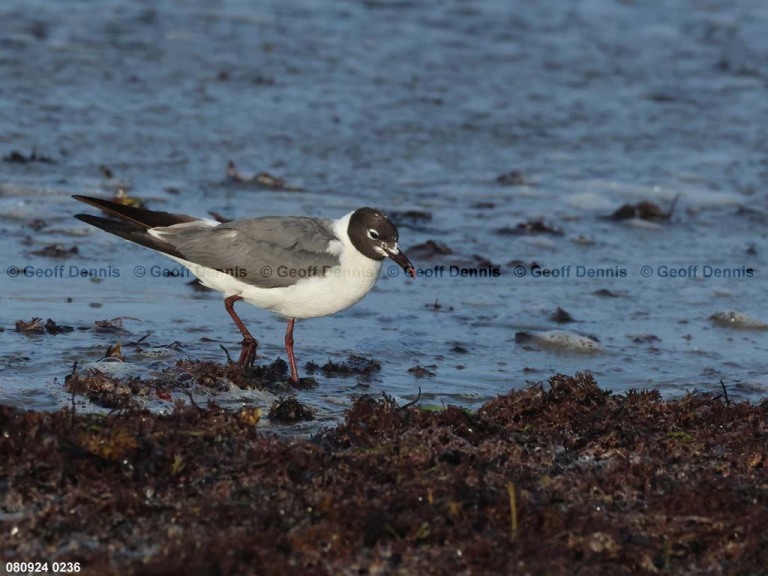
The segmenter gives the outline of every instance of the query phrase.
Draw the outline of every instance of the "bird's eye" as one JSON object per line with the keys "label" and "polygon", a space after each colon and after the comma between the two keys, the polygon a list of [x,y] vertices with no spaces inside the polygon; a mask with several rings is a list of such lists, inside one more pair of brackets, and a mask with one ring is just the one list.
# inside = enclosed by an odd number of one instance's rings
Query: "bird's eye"
{"label": "bird's eye", "polygon": [[368,233],[369,238],[376,240],[378,240],[380,237],[379,233],[374,229],[370,229],[369,228]]}

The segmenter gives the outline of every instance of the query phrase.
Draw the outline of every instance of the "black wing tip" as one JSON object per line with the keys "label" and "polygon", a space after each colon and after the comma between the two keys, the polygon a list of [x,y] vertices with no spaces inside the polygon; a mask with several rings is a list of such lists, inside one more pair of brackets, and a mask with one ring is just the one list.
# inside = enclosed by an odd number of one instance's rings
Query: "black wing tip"
{"label": "black wing tip", "polygon": [[111,207],[120,208],[126,206],[113,201],[107,199],[83,195],[72,195],[72,198],[76,200],[90,205],[96,207]]}
{"label": "black wing tip", "polygon": [[106,219],[96,216],[89,214],[84,214],[80,213],[82,214],[74,214],[73,217],[84,222],[91,223],[91,221],[96,220],[106,220]]}
{"label": "black wing tip", "polygon": [[86,223],[97,227],[103,230],[111,233],[118,234],[118,231],[123,232],[133,232],[144,231],[144,228],[130,221],[117,220],[89,214],[74,214],[74,218]]}
{"label": "black wing tip", "polygon": [[72,195],[72,198],[90,206],[101,209],[107,212],[111,212],[113,215],[117,215],[122,205],[116,203],[106,199],[82,195]]}
{"label": "black wing tip", "polygon": [[114,217],[124,220],[132,222],[146,229],[171,226],[176,224],[192,222],[200,219],[194,217],[181,214],[177,214],[161,211],[155,211],[133,206],[123,204],[109,200],[93,197],[81,195],[73,195],[72,197],[77,200],[103,211]]}
{"label": "black wing tip", "polygon": [[106,232],[151,249],[174,257],[183,258],[183,255],[177,251],[175,247],[146,233],[146,228],[132,221],[117,220],[88,214],[75,214],[74,217],[79,220],[102,230]]}

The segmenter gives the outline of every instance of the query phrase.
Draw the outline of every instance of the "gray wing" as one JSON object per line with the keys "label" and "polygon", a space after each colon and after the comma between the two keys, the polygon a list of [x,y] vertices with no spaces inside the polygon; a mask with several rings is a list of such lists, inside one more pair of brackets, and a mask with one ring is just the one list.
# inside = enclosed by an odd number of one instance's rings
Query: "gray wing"
{"label": "gray wing", "polygon": [[331,222],[327,220],[301,217],[264,217],[238,220],[213,227],[201,222],[196,222],[153,229],[152,233],[174,247],[186,260],[227,273],[240,280],[260,288],[287,287],[303,278],[323,275],[323,270],[339,265],[339,256],[333,252],[333,243],[340,240],[334,235]]}

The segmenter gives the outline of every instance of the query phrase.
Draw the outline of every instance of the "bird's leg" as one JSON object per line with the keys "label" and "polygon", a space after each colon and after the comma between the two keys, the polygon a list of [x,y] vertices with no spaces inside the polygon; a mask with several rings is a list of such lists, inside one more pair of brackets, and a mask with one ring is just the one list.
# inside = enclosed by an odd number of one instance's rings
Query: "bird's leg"
{"label": "bird's leg", "polygon": [[293,330],[295,322],[294,318],[289,319],[285,336],[285,342],[286,350],[288,355],[291,374],[291,383],[295,385],[299,383],[298,373],[293,348],[294,341],[293,336]]}
{"label": "bird's leg", "polygon": [[234,310],[233,304],[243,298],[238,295],[233,295],[225,299],[225,307],[243,336],[242,349],[237,364],[241,369],[252,365],[256,356],[256,350],[258,343],[252,336]]}

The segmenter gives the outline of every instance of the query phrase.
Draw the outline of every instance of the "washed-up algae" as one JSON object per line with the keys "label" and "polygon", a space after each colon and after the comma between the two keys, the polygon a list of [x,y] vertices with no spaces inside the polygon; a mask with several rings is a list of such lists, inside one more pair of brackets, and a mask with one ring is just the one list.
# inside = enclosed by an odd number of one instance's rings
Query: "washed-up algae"
{"label": "washed-up algae", "polygon": [[259,432],[259,415],[178,403],[173,414],[164,416],[129,408],[106,416],[31,412],[0,407],[0,549],[3,561],[79,561],[83,574],[607,574],[765,574],[768,563],[768,404],[729,403],[726,398],[694,394],[666,402],[653,392],[633,392],[620,396],[601,390],[589,375],[555,376],[546,384],[500,396],[473,413],[457,407],[429,410],[413,405],[400,407],[390,398],[359,397],[340,425],[308,439],[279,437]]}

